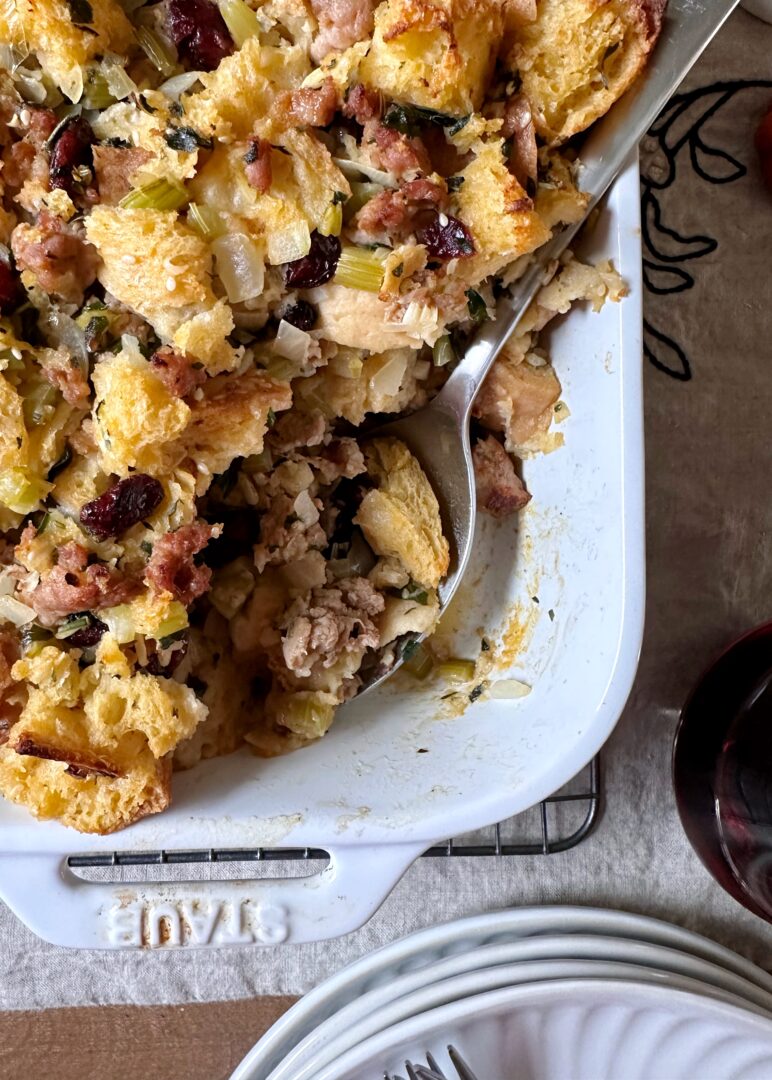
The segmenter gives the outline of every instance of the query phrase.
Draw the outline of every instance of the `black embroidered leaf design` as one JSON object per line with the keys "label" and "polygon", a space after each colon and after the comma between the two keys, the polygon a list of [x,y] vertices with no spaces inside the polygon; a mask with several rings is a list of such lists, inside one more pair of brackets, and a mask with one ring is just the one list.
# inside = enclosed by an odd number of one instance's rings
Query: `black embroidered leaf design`
{"label": "black embroidered leaf design", "polygon": [[644,354],[654,367],[678,381],[690,381],[692,377],[691,365],[683,349],[674,341],[651,326],[648,322],[644,319]]}
{"label": "black embroidered leaf design", "polygon": [[[772,80],[730,80],[720,82],[675,95],[649,130],[648,139],[656,143],[649,174],[642,174],[642,233],[647,256],[643,259],[644,281],[647,291],[655,295],[669,295],[684,292],[694,287],[695,278],[679,264],[708,256],[718,248],[718,240],[707,235],[683,236],[663,219],[660,195],[675,183],[681,151],[687,149],[690,166],[702,180],[715,185],[729,184],[746,176],[747,168],[727,151],[708,142],[702,129],[740,91],[772,88]],[[656,369],[682,383],[692,379],[691,363],[683,348],[674,339],[644,320],[644,355]]]}

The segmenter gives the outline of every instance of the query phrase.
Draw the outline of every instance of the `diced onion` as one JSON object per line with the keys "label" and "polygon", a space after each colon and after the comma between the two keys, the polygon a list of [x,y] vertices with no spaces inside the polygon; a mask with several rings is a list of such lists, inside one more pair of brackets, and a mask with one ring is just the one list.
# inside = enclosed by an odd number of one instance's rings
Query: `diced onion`
{"label": "diced onion", "polygon": [[117,58],[107,58],[103,61],[102,68],[106,83],[112,96],[117,100],[121,100],[138,91],[138,87],[127,73]]}
{"label": "diced onion", "polygon": [[399,391],[407,368],[408,356],[401,350],[385,360],[381,367],[371,378],[370,385],[373,391],[379,395],[388,396],[395,396]]}
{"label": "diced onion", "polygon": [[254,11],[242,0],[218,0],[218,6],[223,19],[237,47],[241,48],[248,39],[259,35],[262,28]]}
{"label": "diced onion", "polygon": [[361,162],[357,162],[344,158],[333,158],[334,162],[345,176],[357,178],[362,175],[384,187],[396,189],[398,185],[396,178],[392,174]]}
{"label": "diced onion", "polygon": [[361,376],[363,369],[363,361],[359,352],[345,347],[341,347],[337,355],[330,359],[328,366],[328,370],[333,374],[339,377],[350,378],[357,378]]}
{"label": "diced onion", "polygon": [[343,220],[343,210],[339,201],[331,204],[327,207],[321,222],[318,227],[318,232],[324,236],[339,236],[342,228]]}
{"label": "diced onion", "polygon": [[265,370],[270,377],[279,381],[284,381],[288,382],[298,377],[301,371],[301,366],[296,362],[282,357],[278,357],[266,363]]}
{"label": "diced onion", "polygon": [[440,335],[439,314],[437,307],[415,301],[411,301],[406,309],[400,322],[386,322],[383,329],[406,333],[414,339],[423,341],[432,347]]}
{"label": "diced onion", "polygon": [[133,615],[130,605],[126,604],[100,610],[99,617],[108,627],[110,633],[118,644],[126,644],[135,640],[136,630]]}
{"label": "diced onion", "polygon": [[279,323],[277,334],[272,346],[273,351],[278,355],[303,366],[308,361],[309,355],[313,347],[319,345],[311,335],[283,319]]}
{"label": "diced onion", "polygon": [[294,221],[288,225],[284,229],[270,230],[267,235],[267,257],[269,264],[276,265],[294,261],[307,255],[311,248],[311,237],[307,221],[303,219]]}
{"label": "diced onion", "polygon": [[158,89],[168,98],[174,101],[178,101],[181,96],[189,90],[200,78],[203,73],[198,71],[192,71],[173,76],[160,85]]}
{"label": "diced onion", "polygon": [[261,294],[264,287],[265,265],[262,253],[257,244],[243,233],[233,233],[219,237],[213,241],[211,246],[215,257],[217,273],[224,286],[230,302],[234,304],[255,298]]}
{"label": "diced onion", "polygon": [[43,330],[49,344],[55,347],[62,346],[75,358],[84,374],[88,373],[89,358],[84,331],[72,317],[52,305],[46,297],[46,302],[42,304],[35,303],[42,316]]}
{"label": "diced onion", "polygon": [[524,697],[531,693],[532,687],[521,681],[514,679],[503,679],[495,681],[491,684],[489,693],[491,698],[498,699],[514,699]]}
{"label": "diced onion", "polygon": [[36,616],[35,610],[10,596],[2,595],[0,598],[0,620],[8,621],[19,627],[33,621]]}
{"label": "diced onion", "polygon": [[176,68],[175,60],[170,54],[167,48],[157,35],[151,30],[140,25],[136,31],[137,41],[149,59],[164,77],[168,79],[173,76]]}

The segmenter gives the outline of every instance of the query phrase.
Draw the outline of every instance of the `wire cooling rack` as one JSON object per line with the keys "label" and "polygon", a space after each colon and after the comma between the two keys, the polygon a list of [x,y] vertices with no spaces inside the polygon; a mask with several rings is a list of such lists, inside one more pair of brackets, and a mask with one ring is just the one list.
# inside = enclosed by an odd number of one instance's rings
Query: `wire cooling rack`
{"label": "wire cooling rack", "polygon": [[[559,791],[522,814],[474,833],[446,841],[427,850],[423,857],[511,857],[555,854],[575,847],[591,834],[600,816],[602,796],[600,760],[597,756],[581,773]],[[173,866],[183,864],[280,863],[328,861],[330,855],[321,848],[239,848],[231,849],[178,850],[140,852],[115,852],[103,854],[70,856],[68,863],[74,869],[140,866]]]}

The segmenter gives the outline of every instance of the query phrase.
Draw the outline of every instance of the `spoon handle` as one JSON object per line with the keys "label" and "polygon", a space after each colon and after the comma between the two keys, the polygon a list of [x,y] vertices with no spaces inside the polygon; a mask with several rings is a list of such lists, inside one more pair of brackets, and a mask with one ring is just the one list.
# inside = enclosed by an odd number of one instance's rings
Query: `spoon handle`
{"label": "spoon handle", "polygon": [[496,320],[483,325],[436,399],[434,404],[467,421],[476,394],[496,358],[542,285],[551,275],[551,268],[573,239],[623,167],[629,156],[656,119],[687,73],[740,0],[669,0],[663,30],[645,75],[593,129],[581,151],[580,187],[589,197],[584,219],[561,230],[535,254],[533,262],[520,280],[513,286],[511,297],[503,299],[499,305]]}

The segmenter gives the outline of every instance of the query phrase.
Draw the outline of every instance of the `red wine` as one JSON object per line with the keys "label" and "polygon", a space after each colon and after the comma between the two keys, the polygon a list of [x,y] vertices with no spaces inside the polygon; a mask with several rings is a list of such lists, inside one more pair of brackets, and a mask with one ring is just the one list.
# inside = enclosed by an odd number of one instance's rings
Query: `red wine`
{"label": "red wine", "polygon": [[[683,709],[675,741],[673,759],[673,780],[679,814],[686,834],[707,869],[737,901],[762,918],[772,919],[767,895],[750,886],[739,866],[749,868],[751,859],[764,850],[758,834],[753,844],[747,839],[748,795],[756,802],[762,788],[772,791],[772,755],[762,749],[763,714],[766,709],[766,728],[772,728],[772,624],[768,624],[744,636],[727,649],[702,676]],[[759,764],[752,784],[747,762],[757,756]],[[745,829],[736,857],[727,856],[735,847],[735,838]],[[752,879],[756,882],[759,868],[755,866]],[[721,820],[716,810],[719,804],[722,808]],[[717,785],[721,779],[720,801]]]}

